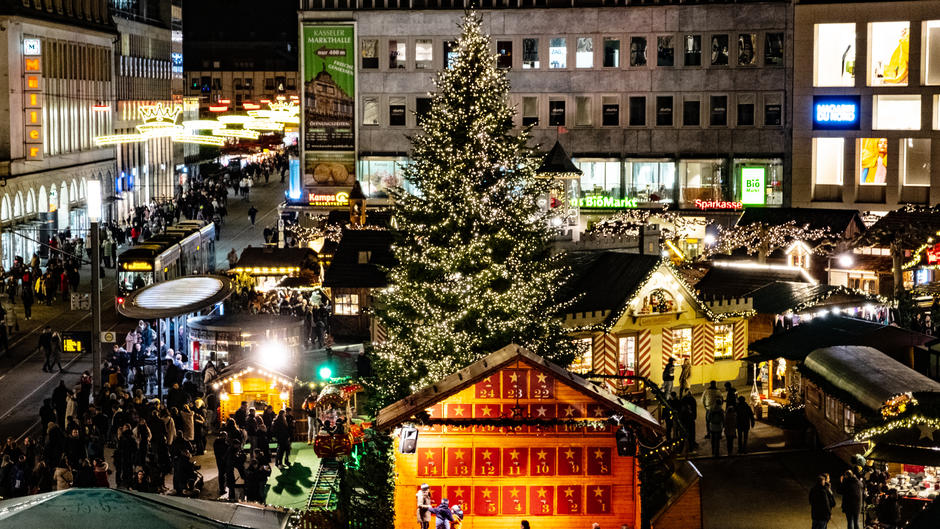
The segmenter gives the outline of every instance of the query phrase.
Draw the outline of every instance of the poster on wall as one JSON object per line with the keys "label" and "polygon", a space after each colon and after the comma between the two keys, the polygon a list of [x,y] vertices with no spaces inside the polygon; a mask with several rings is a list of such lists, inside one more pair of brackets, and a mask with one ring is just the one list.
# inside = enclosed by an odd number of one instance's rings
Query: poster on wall
{"label": "poster on wall", "polygon": [[304,193],[301,199],[311,205],[336,206],[340,200],[319,200],[325,196],[337,196],[349,192],[355,181],[356,158],[355,145],[355,52],[354,29],[352,25],[306,25],[303,29],[303,75],[304,85],[303,108],[303,144],[302,182]]}

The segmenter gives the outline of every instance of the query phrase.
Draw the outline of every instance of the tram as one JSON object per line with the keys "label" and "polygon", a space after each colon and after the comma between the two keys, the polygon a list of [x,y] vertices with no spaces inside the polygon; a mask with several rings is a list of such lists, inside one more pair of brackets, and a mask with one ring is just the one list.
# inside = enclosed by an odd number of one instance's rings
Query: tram
{"label": "tram", "polygon": [[214,273],[216,260],[215,249],[215,226],[213,222],[197,221],[184,221],[169,227],[162,233],[126,250],[119,254],[117,262],[118,274],[118,304],[131,292],[147,286],[187,275],[200,275]]}

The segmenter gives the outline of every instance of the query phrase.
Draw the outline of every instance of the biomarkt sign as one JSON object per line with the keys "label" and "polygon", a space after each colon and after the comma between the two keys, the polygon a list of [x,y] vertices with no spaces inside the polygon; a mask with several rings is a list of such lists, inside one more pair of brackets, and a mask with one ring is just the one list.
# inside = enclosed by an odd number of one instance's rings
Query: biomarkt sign
{"label": "biomarkt sign", "polygon": [[702,210],[716,209],[735,210],[742,209],[744,203],[740,202],[713,200],[704,200],[696,199],[694,203],[696,207]]}

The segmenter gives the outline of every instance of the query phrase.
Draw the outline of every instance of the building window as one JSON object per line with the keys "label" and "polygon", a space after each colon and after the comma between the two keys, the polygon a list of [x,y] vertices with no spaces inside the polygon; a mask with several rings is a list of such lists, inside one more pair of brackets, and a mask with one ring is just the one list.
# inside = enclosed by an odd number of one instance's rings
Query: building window
{"label": "building window", "polygon": [[[782,160],[778,158],[760,159],[748,159],[734,158],[733,165],[734,185],[737,189],[735,196],[742,199],[745,188],[745,176],[750,181],[756,178],[763,179],[764,195],[762,204],[766,206],[781,206],[783,202],[783,167]],[[761,203],[758,201],[750,200],[751,203]]]}
{"label": "building window", "polygon": [[646,100],[645,96],[631,96],[628,101],[629,103],[629,126],[642,127],[646,125]]}
{"label": "building window", "polygon": [[709,124],[713,127],[722,127],[727,126],[727,96],[722,95],[718,96],[710,96],[710,117]]}
{"label": "building window", "polygon": [[592,98],[588,96],[576,96],[575,101],[576,105],[575,126],[589,126],[593,125]]}
{"label": "building window", "polygon": [[273,78],[267,78],[264,80],[264,84],[265,90],[269,91],[273,91],[275,87],[274,80]]}
{"label": "building window", "polygon": [[404,177],[404,171],[409,159],[402,157],[384,157],[362,156],[358,165],[357,179],[360,183],[363,191],[369,198],[384,198],[388,196],[388,190],[392,188],[402,188],[407,192],[412,193],[416,191]]}
{"label": "building window", "polygon": [[711,42],[711,65],[716,66],[725,66],[729,64],[729,38],[727,34],[719,34],[717,35],[712,35]]}
{"label": "building window", "polygon": [[656,126],[671,127],[673,124],[673,96],[656,96]]}
{"label": "building window", "polygon": [[594,51],[593,48],[593,38],[589,37],[578,37],[576,41],[576,68],[593,68]]}
{"label": "building window", "polygon": [[924,57],[924,66],[925,70],[922,79],[922,83],[928,85],[940,85],[940,20],[929,20],[922,23],[922,53]]}
{"label": "building window", "polygon": [[603,96],[602,105],[602,125],[616,127],[620,125],[619,106],[619,96]]}
{"label": "building window", "polygon": [[908,81],[910,26],[909,22],[878,22],[869,24],[869,86],[906,86]]}
{"label": "building window", "polygon": [[361,53],[362,69],[376,69],[379,67],[378,40],[374,39],[363,39],[361,42]]}
{"label": "building window", "polygon": [[701,66],[702,48],[702,39],[701,35],[686,35],[683,37],[684,55],[684,62],[685,66]]}
{"label": "building window", "polygon": [[834,424],[838,425],[842,409],[841,403],[837,400],[827,394],[825,397],[825,418]]}
{"label": "building window", "polygon": [[738,35],[737,51],[738,55],[738,60],[737,64],[741,66],[752,66],[757,65],[758,61],[757,50],[757,34],[751,33],[744,33]]}
{"label": "building window", "polygon": [[764,126],[782,126],[782,96],[775,94],[764,94]]}
{"label": "building window", "polygon": [[567,68],[567,55],[566,38],[552,38],[550,41],[549,54],[550,68],[555,69],[562,69]]}
{"label": "building window", "polygon": [[899,153],[901,160],[900,168],[902,172],[903,184],[906,186],[930,186],[931,162],[931,139],[909,138],[901,138]]}
{"label": "building window", "polygon": [[522,126],[537,126],[539,121],[538,112],[538,97],[533,96],[531,97],[523,97],[522,100],[523,104],[522,119]]}
{"label": "building window", "polygon": [[715,359],[721,359],[732,358],[733,350],[733,325],[715,325],[714,330],[715,350],[714,355]]}
{"label": "building window", "polygon": [[442,55],[444,62],[444,68],[449,69],[457,57],[458,53],[455,41],[444,41],[442,45],[443,45],[443,51]]}
{"label": "building window", "polygon": [[748,94],[737,95],[737,126],[745,127],[748,126],[754,126],[755,122],[755,110],[754,95]]}
{"label": "building window", "polygon": [[874,95],[873,100],[873,113],[872,130],[921,130],[921,95]]}
{"label": "building window", "polygon": [[844,407],[844,416],[843,429],[846,434],[855,434],[855,414],[852,410],[847,407]]}
{"label": "building window", "polygon": [[537,69],[540,67],[538,47],[539,41],[538,39],[531,38],[527,38],[522,40],[523,48],[522,69]]}
{"label": "building window", "polygon": [[575,340],[576,348],[578,352],[574,360],[567,370],[578,374],[582,374],[591,372],[593,368],[592,364],[593,350],[592,351],[593,344],[591,338],[583,338]]}
{"label": "building window", "polygon": [[433,42],[429,39],[417,39],[415,46],[415,65],[416,69],[431,69],[433,66]]}
{"label": "building window", "polygon": [[886,185],[888,161],[888,142],[887,138],[858,138],[859,168],[858,182],[862,185]]}
{"label": "building window", "polygon": [[389,40],[389,69],[402,69],[406,68],[407,56],[407,42],[395,40]]}
{"label": "building window", "polygon": [[670,35],[668,36],[657,36],[657,66],[664,67],[670,67],[675,65],[675,56],[674,37]]}
{"label": "building window", "polygon": [[696,127],[700,126],[701,102],[697,100],[685,100],[683,103],[683,126],[690,127]]}
{"label": "building window", "polygon": [[680,358],[691,357],[692,343],[692,327],[685,327],[681,328],[671,328],[673,344],[673,357]]}
{"label": "building window", "polygon": [[604,37],[604,48],[603,67],[608,68],[620,68],[620,40],[618,39]]}
{"label": "building window", "polygon": [[497,68],[506,69],[510,69],[512,66],[512,51],[513,45],[512,41],[496,41],[497,53]]}
{"label": "building window", "polygon": [[778,66],[783,65],[784,43],[784,33],[780,32],[771,32],[765,34],[764,59],[764,64],[770,66]]}
{"label": "building window", "polygon": [[363,109],[362,114],[363,118],[362,125],[379,125],[379,109],[377,97],[362,97]]}
{"label": "building window", "polygon": [[335,298],[335,315],[343,315],[354,316],[359,314],[359,294],[337,294]]}
{"label": "building window", "polygon": [[696,200],[708,201],[721,200],[728,194],[723,191],[724,175],[724,161],[720,159],[713,160],[682,160],[679,164],[681,207],[694,207]]}
{"label": "building window", "polygon": [[633,374],[635,371],[636,355],[636,336],[622,336],[618,338],[618,345],[619,371],[621,375],[628,374]]}
{"label": "building window", "polygon": [[549,100],[549,126],[565,126],[565,100]]}
{"label": "building window", "polygon": [[582,172],[580,183],[582,194],[587,197],[607,197],[620,199],[623,195],[621,169],[622,165],[620,161],[615,159],[575,159],[575,163]]}
{"label": "building window", "polygon": [[647,62],[647,39],[644,37],[631,37],[630,60],[630,67],[646,66]]}
{"label": "building window", "polygon": [[843,185],[844,160],[844,138],[813,138],[813,179],[816,185]]}
{"label": "building window", "polygon": [[428,97],[416,97],[415,114],[419,124],[421,120],[431,112],[432,99]]}
{"label": "building window", "polygon": [[629,160],[626,166],[627,184],[627,198],[635,198],[639,204],[668,204],[673,202],[674,193],[676,182],[676,165],[672,162],[653,160]]}
{"label": "building window", "polygon": [[855,23],[841,23],[839,24],[816,24],[815,29],[815,45],[814,86],[818,87],[839,86],[854,86],[856,33]]}
{"label": "building window", "polygon": [[404,97],[389,97],[389,126],[406,126],[406,101]]}

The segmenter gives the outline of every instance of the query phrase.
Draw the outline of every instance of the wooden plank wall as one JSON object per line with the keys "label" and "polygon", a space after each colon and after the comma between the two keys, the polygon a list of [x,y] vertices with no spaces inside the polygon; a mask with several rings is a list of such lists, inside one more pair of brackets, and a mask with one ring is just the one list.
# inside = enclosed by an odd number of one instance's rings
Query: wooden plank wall
{"label": "wooden plank wall", "polygon": [[[613,429],[597,432],[576,431],[572,432],[547,431],[535,426],[522,426],[512,429],[489,426],[457,427],[437,425],[423,428],[419,435],[416,454],[401,454],[396,451],[395,528],[414,529],[416,522],[416,493],[421,483],[430,484],[434,505],[446,496],[452,505],[459,502],[467,513],[462,529],[517,529],[525,518],[540,529],[566,529],[589,527],[596,521],[602,527],[638,527],[640,518],[637,481],[638,469],[632,457],[618,457]],[[522,362],[517,363],[464,390],[429,409],[432,417],[486,417],[498,412],[509,417],[514,406],[524,407],[527,413],[606,417],[607,410],[595,400],[557,380],[540,381],[539,375],[549,376]],[[528,398],[505,398],[521,389]],[[528,382],[526,388],[516,384],[525,378]],[[517,374],[516,383],[509,378]]]}
{"label": "wooden plank wall", "polygon": [[682,493],[680,497],[656,520],[652,524],[652,529],[702,529],[701,481],[698,480]]}

